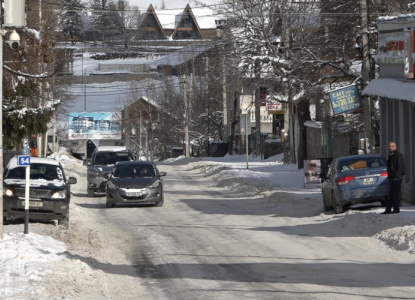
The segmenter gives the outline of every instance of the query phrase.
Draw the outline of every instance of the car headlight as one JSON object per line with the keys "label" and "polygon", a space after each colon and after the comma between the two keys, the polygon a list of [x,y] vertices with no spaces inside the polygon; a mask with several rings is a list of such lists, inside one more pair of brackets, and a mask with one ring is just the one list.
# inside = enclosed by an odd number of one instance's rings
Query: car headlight
{"label": "car headlight", "polygon": [[108,181],[107,184],[108,188],[113,189],[119,188],[111,181]]}
{"label": "car headlight", "polygon": [[66,198],[67,192],[65,191],[57,191],[59,192],[55,192],[52,196],[51,198],[54,199],[62,199]]}
{"label": "car headlight", "polygon": [[4,194],[7,196],[13,196],[13,191],[10,189],[6,189],[8,190],[5,190]]}
{"label": "car headlight", "polygon": [[88,175],[95,176],[99,176],[100,174],[100,172],[98,171],[92,170],[88,170]]}
{"label": "car headlight", "polygon": [[148,186],[148,187],[153,188],[157,188],[160,184],[160,180],[156,180],[155,182]]}

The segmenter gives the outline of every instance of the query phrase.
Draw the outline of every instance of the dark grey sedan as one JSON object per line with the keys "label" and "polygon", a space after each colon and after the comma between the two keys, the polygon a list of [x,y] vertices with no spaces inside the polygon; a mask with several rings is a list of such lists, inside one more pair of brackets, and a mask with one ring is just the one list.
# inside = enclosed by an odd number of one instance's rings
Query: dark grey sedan
{"label": "dark grey sedan", "polygon": [[166,172],[159,172],[155,163],[148,161],[127,161],[123,162],[118,162],[115,166],[112,172],[108,175],[106,187],[106,207],[109,208],[113,207],[117,204],[124,203],[131,203],[135,204],[142,203],[155,203],[155,206],[162,207],[164,203],[163,186],[163,181],[162,177],[167,175]]}

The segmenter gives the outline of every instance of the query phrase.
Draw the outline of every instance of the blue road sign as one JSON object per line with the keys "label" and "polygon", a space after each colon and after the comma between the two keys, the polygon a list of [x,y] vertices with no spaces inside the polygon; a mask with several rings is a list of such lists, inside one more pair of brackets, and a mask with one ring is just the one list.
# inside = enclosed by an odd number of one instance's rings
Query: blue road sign
{"label": "blue road sign", "polygon": [[18,165],[21,166],[26,166],[26,167],[30,166],[30,155],[22,155],[18,156]]}

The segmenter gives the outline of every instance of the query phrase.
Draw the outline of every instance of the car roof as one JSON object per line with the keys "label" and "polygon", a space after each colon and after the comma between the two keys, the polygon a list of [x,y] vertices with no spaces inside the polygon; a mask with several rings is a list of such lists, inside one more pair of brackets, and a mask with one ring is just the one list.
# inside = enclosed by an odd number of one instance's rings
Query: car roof
{"label": "car roof", "polygon": [[337,160],[350,159],[356,158],[359,159],[359,158],[362,159],[378,157],[380,157],[385,158],[382,155],[378,154],[364,154],[362,155],[356,155],[348,156],[337,158]]}
{"label": "car roof", "polygon": [[[60,162],[52,158],[46,158],[34,157],[30,157],[30,163],[33,164],[31,163],[47,164],[59,166]],[[12,168],[18,167],[17,157],[12,157],[14,158],[11,158],[7,167],[7,168],[11,169]]]}
{"label": "car roof", "polygon": [[95,152],[99,152],[104,151],[111,152],[128,151],[128,149],[126,147],[122,146],[100,146],[95,149]]}
{"label": "car roof", "polygon": [[155,165],[155,163],[151,161],[121,161],[116,163],[117,167],[119,165]]}

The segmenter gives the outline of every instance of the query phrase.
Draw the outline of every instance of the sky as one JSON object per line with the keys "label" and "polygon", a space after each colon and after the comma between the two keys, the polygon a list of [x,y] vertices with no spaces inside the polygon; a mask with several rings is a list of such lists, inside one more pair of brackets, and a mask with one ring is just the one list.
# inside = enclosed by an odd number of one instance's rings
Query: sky
{"label": "sky", "polygon": [[[304,189],[304,170],[299,170],[295,164],[282,164],[282,154],[263,160],[258,157],[249,156],[248,169],[245,155],[239,155],[220,157],[205,157],[197,160],[181,156],[177,158],[165,160],[171,164],[189,165],[189,172],[202,173],[204,177],[210,177],[214,182],[219,183],[221,187],[249,195],[258,195],[259,191],[265,195],[274,193],[278,191],[289,194],[294,203],[300,204],[294,213],[291,204],[286,206],[280,205],[277,213],[281,215],[294,215],[300,218],[311,211],[318,216],[322,211],[321,193],[319,188]],[[33,233],[32,229],[37,223],[29,223],[29,234],[23,234],[24,224],[9,224],[4,226],[4,238],[0,240],[0,275],[0,299],[50,299],[39,283],[43,281],[49,283],[54,273],[54,267],[72,271],[67,276],[78,276],[82,274],[86,276],[94,276],[94,269],[82,261],[70,259],[67,255],[65,244],[49,236],[47,232]],[[397,223],[415,224],[414,206],[404,203],[399,219],[394,218],[382,219],[382,222],[390,222],[385,230],[375,236],[396,250],[415,253],[415,230],[413,225],[401,226]],[[346,218],[355,224],[359,224],[359,229],[363,236],[368,235],[380,224],[372,219],[379,216],[383,208],[378,205],[363,211],[348,211],[341,217]],[[63,147],[59,152],[50,155],[62,163],[65,170],[70,169],[75,172],[84,173],[82,162],[69,156]],[[82,285],[82,278],[73,277],[71,285]],[[340,217],[330,212],[325,215],[325,219]],[[71,214],[76,212],[79,208],[74,204],[71,208]],[[351,232],[357,229],[349,224],[346,228]],[[72,299],[70,295],[63,294],[61,299]],[[65,283],[60,282],[64,287]]]}

